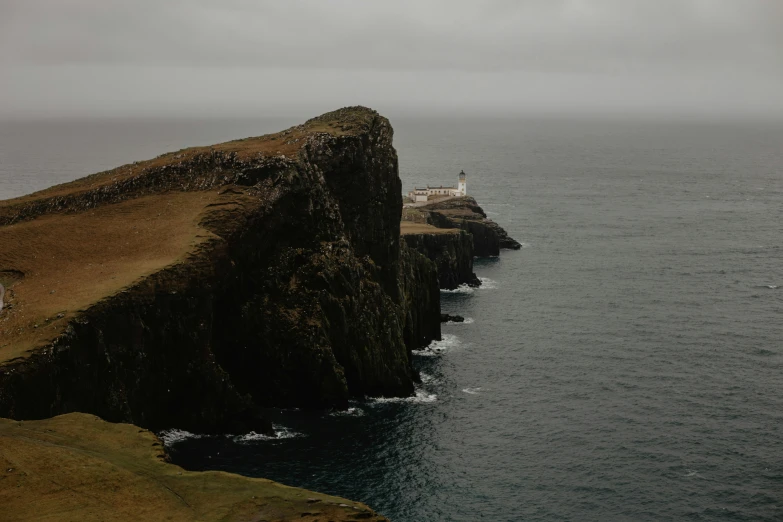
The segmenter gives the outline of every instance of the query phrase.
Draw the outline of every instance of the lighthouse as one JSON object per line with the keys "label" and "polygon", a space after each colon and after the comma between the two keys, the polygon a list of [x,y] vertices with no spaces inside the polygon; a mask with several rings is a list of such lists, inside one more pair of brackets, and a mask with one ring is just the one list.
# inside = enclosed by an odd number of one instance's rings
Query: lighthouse
{"label": "lighthouse", "polygon": [[435,198],[440,199],[450,197],[467,196],[466,183],[466,174],[462,170],[458,178],[458,182],[457,186],[433,186],[427,185],[426,188],[415,188],[407,194],[412,201],[417,203],[426,202],[431,198]]}

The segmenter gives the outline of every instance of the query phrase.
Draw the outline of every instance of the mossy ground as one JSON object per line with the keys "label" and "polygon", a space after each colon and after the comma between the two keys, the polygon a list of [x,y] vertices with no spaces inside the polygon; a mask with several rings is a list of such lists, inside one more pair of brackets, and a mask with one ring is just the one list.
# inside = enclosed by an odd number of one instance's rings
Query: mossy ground
{"label": "mossy ground", "polygon": [[0,519],[7,521],[213,521],[266,521],[289,520],[313,521],[386,520],[363,504],[282,485],[269,480],[250,478],[223,472],[189,472],[167,462],[162,444],[154,434],[130,424],[111,424],[87,414],[68,414],[45,420],[21,422],[0,418]]}
{"label": "mossy ground", "polygon": [[407,221],[402,221],[400,227],[401,235],[418,234],[460,234],[460,229],[456,228],[447,229],[445,228],[438,228],[434,226],[426,224]]}
{"label": "mossy ground", "polygon": [[45,215],[33,220],[0,227],[0,242],[5,246],[0,253],[0,270],[12,270],[23,275],[10,284],[5,308],[0,316],[0,362],[23,356],[33,349],[46,344],[61,334],[75,314],[102,299],[115,294],[141,278],[183,259],[201,243],[214,235],[199,225],[206,207],[222,199],[215,190],[199,192],[184,192],[144,197],[75,214]]}

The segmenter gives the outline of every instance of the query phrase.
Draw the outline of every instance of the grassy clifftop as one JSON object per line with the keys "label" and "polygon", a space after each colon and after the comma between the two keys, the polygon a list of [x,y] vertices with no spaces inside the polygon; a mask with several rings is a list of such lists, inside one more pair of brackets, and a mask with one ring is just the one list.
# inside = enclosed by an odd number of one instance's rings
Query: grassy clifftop
{"label": "grassy clifftop", "polygon": [[[232,210],[250,211],[260,200],[274,199],[274,181],[258,187],[252,195],[242,190],[267,174],[292,168],[305,144],[312,145],[325,137],[342,138],[366,134],[377,118],[377,113],[361,108],[347,108],[329,113],[282,132],[204,147],[189,148],[86,177],[29,195],[0,202],[0,282],[9,290],[0,320],[0,363],[29,355],[33,350],[47,345],[62,334],[79,312],[108,297],[115,295],[139,280],[194,255],[207,240],[217,238],[214,232],[230,233],[237,223],[231,223]],[[239,189],[225,189],[233,185]]]}
{"label": "grassy clifftop", "polygon": [[0,203],[0,282],[8,288],[0,318],[0,416],[16,420],[0,420],[0,520],[383,520],[364,506],[273,483],[220,473],[188,473],[164,462],[160,442],[147,430],[178,428],[199,433],[272,432],[262,406],[341,407],[353,397],[411,395],[415,387],[410,352],[440,337],[440,293],[434,264],[400,242],[401,185],[389,121],[368,108],[354,107],[331,112],[280,133],[173,152]]}
{"label": "grassy clifftop", "polygon": [[348,521],[363,520],[379,522],[386,520],[363,504],[282,485],[269,480],[249,478],[222,472],[189,472],[167,462],[162,445],[155,435],[130,424],[111,424],[87,414],[69,414],[45,420],[22,422],[0,418],[0,518],[8,522],[41,520],[62,521],[249,521]]}
{"label": "grassy clifftop", "polygon": [[174,427],[201,432],[271,431],[259,411],[262,406],[343,407],[351,397],[411,395],[414,377],[410,352],[440,336],[437,281],[424,256],[405,255],[400,243],[401,187],[392,129],[387,119],[367,107],[351,107],[334,111],[275,134],[173,152],[0,203],[0,282],[8,289],[0,319],[0,417],[35,420],[78,410],[156,430]]}

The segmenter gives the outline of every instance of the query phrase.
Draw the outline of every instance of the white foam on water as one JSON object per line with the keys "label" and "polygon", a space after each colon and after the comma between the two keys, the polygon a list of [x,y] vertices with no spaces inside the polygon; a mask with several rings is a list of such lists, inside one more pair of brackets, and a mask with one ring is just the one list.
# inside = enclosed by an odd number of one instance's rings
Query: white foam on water
{"label": "white foam on water", "polygon": [[257,441],[261,441],[276,440],[276,437],[271,435],[261,434],[254,432],[249,432],[249,433],[232,437],[233,441],[240,443],[252,442]]}
{"label": "white foam on water", "polygon": [[330,416],[345,417],[357,417],[364,416],[365,412],[361,408],[355,407],[350,407],[346,410],[335,411],[329,414]]}
{"label": "white foam on water", "polygon": [[190,439],[198,439],[204,437],[204,435],[196,434],[184,430],[176,429],[168,429],[170,430],[165,430],[157,434],[165,446],[170,446],[184,441]]}
{"label": "white foam on water", "polygon": [[411,397],[392,397],[388,398],[384,397],[379,397],[370,399],[370,402],[374,404],[397,403],[431,403],[437,401],[437,395],[423,390],[417,389],[415,395]]}
{"label": "white foam on water", "polygon": [[476,288],[470,286],[466,284],[463,284],[454,289],[443,289],[439,290],[443,293],[462,294],[471,294],[475,292]]}
{"label": "white foam on water", "polygon": [[305,436],[300,433],[290,430],[283,426],[277,425],[273,425],[274,435],[269,435],[252,432],[242,435],[231,437],[235,442],[242,443],[261,441],[268,441],[295,438]]}
{"label": "white foam on water", "polygon": [[481,285],[478,289],[486,290],[497,289],[498,285],[499,284],[495,281],[491,279],[482,277],[479,276],[479,280],[481,281]]}
{"label": "white foam on water", "polygon": [[528,248],[532,245],[529,243],[520,241],[519,244],[520,244],[522,248]]}
{"label": "white foam on water", "polygon": [[460,340],[456,335],[450,334],[442,334],[442,340],[438,341],[433,341],[425,348],[421,350],[415,350],[411,353],[415,355],[424,356],[438,356],[453,349],[461,344]]}
{"label": "white foam on water", "polygon": [[478,278],[482,284],[477,287],[473,287],[466,284],[459,285],[456,289],[443,289],[439,290],[443,293],[462,294],[471,294],[478,290],[489,290],[498,288],[498,283],[491,279],[479,276]]}
{"label": "white foam on water", "polygon": [[440,382],[435,377],[431,375],[424,372],[420,372],[420,377],[423,384],[434,384]]}
{"label": "white foam on water", "polygon": [[426,357],[434,357],[439,355],[441,354],[431,351],[430,351],[425,348],[426,349],[418,350],[412,350],[412,354],[414,355]]}
{"label": "white foam on water", "polygon": [[462,389],[462,392],[473,395],[478,395],[479,393],[482,389],[481,387],[476,387],[474,388],[468,388]]}

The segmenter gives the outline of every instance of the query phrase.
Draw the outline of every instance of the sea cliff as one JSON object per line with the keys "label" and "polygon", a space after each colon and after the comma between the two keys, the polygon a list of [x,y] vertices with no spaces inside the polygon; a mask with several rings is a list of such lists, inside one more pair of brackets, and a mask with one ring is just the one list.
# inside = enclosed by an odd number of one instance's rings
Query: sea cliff
{"label": "sea cliff", "polygon": [[[263,407],[342,408],[354,397],[412,395],[418,375],[412,364],[412,351],[441,338],[441,321],[462,319],[440,314],[440,290],[481,283],[473,272],[473,255],[496,255],[501,247],[519,247],[469,197],[427,206],[412,219],[403,213],[397,158],[390,122],[370,109],[354,106],[329,113],[276,134],[181,150],[93,175],[20,198],[0,202],[0,281],[7,290],[0,316],[0,418],[0,459],[0,495],[10,498],[9,509],[21,519],[45,516],[55,520],[88,520],[148,518],[166,520],[386,520],[366,506],[265,481],[221,473],[189,473],[168,464],[161,443],[150,430],[177,428],[199,433],[273,433]],[[52,478],[76,486],[51,489]]]}
{"label": "sea cliff", "polygon": [[404,220],[401,225],[402,238],[407,246],[424,255],[435,263],[437,268],[439,285],[441,289],[455,289],[461,285],[478,286],[480,281],[473,271],[474,241],[472,234],[458,228],[438,228],[428,225],[419,224]]}
{"label": "sea cliff", "polygon": [[263,406],[343,407],[351,396],[406,396],[413,392],[414,373],[410,352],[440,337],[438,275],[433,262],[400,242],[401,188],[390,123],[371,109],[356,107],[332,112],[277,134],[179,151],[88,177],[21,198],[0,202],[0,281],[9,289],[0,320],[0,417],[38,419],[74,411],[90,412],[112,422],[130,422],[152,430],[174,427],[200,432],[268,431],[270,426],[257,411]]}

